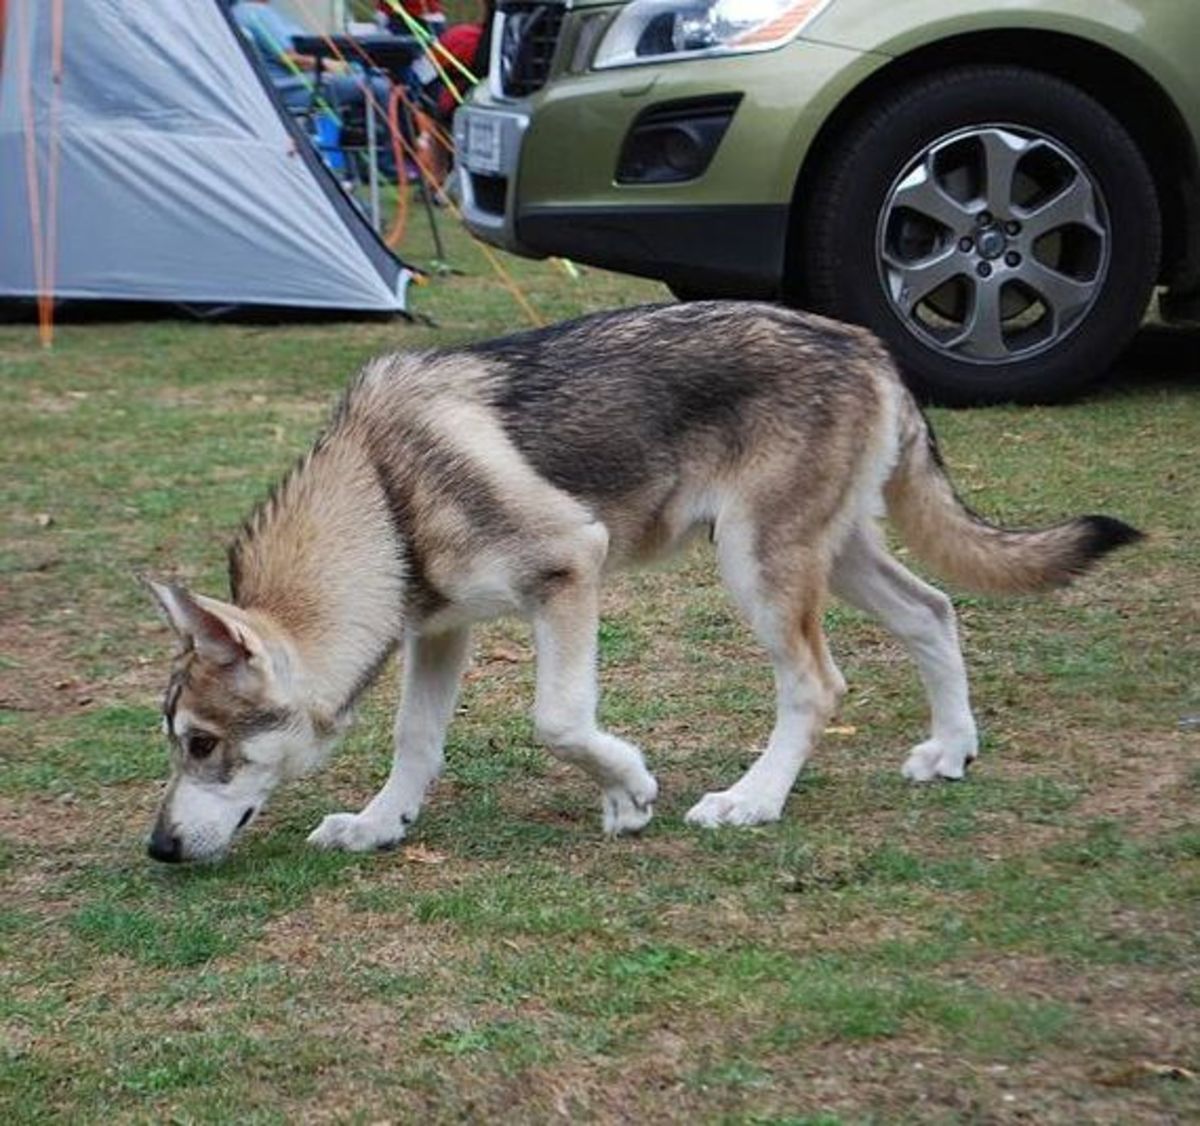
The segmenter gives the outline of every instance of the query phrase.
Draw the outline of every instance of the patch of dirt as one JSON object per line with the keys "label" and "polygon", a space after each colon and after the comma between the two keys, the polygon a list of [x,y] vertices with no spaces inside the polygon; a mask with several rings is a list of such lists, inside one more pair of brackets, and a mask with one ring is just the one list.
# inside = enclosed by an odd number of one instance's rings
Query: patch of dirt
{"label": "patch of dirt", "polygon": [[1074,808],[1073,813],[1085,818],[1109,818],[1121,821],[1128,830],[1139,835],[1162,832],[1194,821],[1200,802],[1189,784],[1188,775],[1194,768],[1200,741],[1196,735],[1179,732],[1149,731],[1117,736],[1090,736],[1086,750],[1087,768],[1091,776],[1088,791]]}
{"label": "patch of dirt", "polygon": [[[1176,1083],[1189,1083],[1186,1078],[1174,1080],[1154,1072],[1154,1066],[1194,1068],[1200,1046],[1193,1004],[1189,998],[1189,975],[1131,966],[1077,968],[1037,956],[1009,956],[973,961],[955,971],[955,976],[978,984],[999,995],[1019,995],[1068,1005],[1081,1019],[1097,1024],[1100,1035],[1076,1051],[1058,1046],[1019,1065],[991,1069],[998,1075],[1011,1074],[1014,1089],[1025,1089],[1011,1100],[1012,1118],[1034,1116],[1046,1090],[1068,1095],[1079,1105],[1078,1122],[1175,1121],[1158,1097],[1158,1091]],[[1200,1113],[1200,1083],[1183,1090]]]}
{"label": "patch of dirt", "polygon": [[0,619],[0,650],[6,662],[0,673],[0,709],[54,715],[73,713],[93,702],[96,687],[77,678],[74,664],[69,655],[66,639],[54,633],[11,618]]}
{"label": "patch of dirt", "polygon": [[132,655],[118,675],[100,680],[82,675],[69,634],[9,616],[0,620],[0,651],[6,662],[0,669],[0,709],[34,713],[41,717],[66,716],[90,708],[135,701],[157,705],[165,680],[169,654],[174,644],[165,625],[146,620],[132,627],[138,636],[138,652]]}
{"label": "patch of dirt", "polygon": [[[450,928],[440,928],[435,924],[416,924],[406,919],[402,913],[348,910],[344,890],[316,894],[307,906],[269,921],[261,938],[247,947],[244,956],[311,968],[327,958],[342,958],[347,934],[352,934],[357,944],[370,937],[370,952],[363,955],[363,964],[379,966],[398,973],[437,976],[440,966],[454,947]],[[419,890],[422,881],[419,864],[403,863],[403,889],[397,888],[398,906]],[[371,890],[378,891],[383,873],[376,871]]]}
{"label": "patch of dirt", "polygon": [[95,866],[98,851],[141,856],[141,836],[149,827],[158,795],[157,790],[142,785],[111,787],[84,800],[69,792],[56,796],[30,794],[14,797],[0,794],[0,838],[17,859],[3,874],[5,903],[47,917],[59,917],[78,905],[75,895],[63,889],[66,878],[77,872],[85,873]]}
{"label": "patch of dirt", "polygon": [[1012,954],[975,959],[955,969],[954,977],[970,980],[1001,996],[1018,990],[1021,995],[1091,1009],[1098,1014],[1109,1032],[1121,1033],[1122,1047],[1133,1047],[1146,1056],[1188,1064],[1200,1043],[1200,1031],[1194,1023],[1194,1008],[1188,998],[1189,975],[1130,965],[1078,968],[1044,956]]}
{"label": "patch of dirt", "polygon": [[34,846],[43,851],[63,851],[72,852],[91,839],[95,829],[93,821],[96,811],[90,806],[86,807],[71,794],[56,798],[28,795],[17,799],[0,794],[0,837],[20,846]]}
{"label": "patch of dirt", "polygon": [[60,393],[53,393],[35,387],[28,396],[27,403],[35,414],[64,414],[73,411],[94,394],[89,391],[77,390]]}
{"label": "patch of dirt", "polygon": [[[964,1059],[951,1049],[932,1048],[905,1037],[860,1047],[830,1045],[806,1051],[797,1062],[791,1085],[802,1089],[805,1108],[845,1115],[847,1121],[862,1121],[865,1110],[880,1121],[966,1121],[988,1124],[1024,1123],[1049,1124],[1117,1124],[1178,1121],[1152,1088],[1117,1092],[1096,1082],[1089,1073],[1088,1061],[1058,1051],[1012,1063],[987,1063]],[[766,1062],[782,1071],[790,1062],[777,1058]],[[781,1100],[777,1094],[769,1101],[779,1108]]]}

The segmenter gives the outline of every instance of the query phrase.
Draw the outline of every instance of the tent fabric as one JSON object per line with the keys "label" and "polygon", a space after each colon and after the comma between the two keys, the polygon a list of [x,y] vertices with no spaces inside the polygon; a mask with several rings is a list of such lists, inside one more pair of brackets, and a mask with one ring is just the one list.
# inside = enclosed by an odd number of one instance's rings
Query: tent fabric
{"label": "tent fabric", "polygon": [[52,13],[45,0],[8,0],[0,94],[0,298],[36,296],[39,289],[29,186],[27,117],[32,112],[41,223],[45,229],[52,131],[57,139],[57,229],[53,287],[55,297],[402,312],[410,272],[385,246],[333,179],[295,122],[286,116],[219,0],[70,0],[62,30],[62,74],[52,130]]}

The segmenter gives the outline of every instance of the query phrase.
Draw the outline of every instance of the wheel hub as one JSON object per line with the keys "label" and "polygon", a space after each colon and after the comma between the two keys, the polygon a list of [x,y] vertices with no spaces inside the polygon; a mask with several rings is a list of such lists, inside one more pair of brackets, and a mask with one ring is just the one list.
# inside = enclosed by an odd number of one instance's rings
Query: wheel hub
{"label": "wheel hub", "polygon": [[948,134],[921,150],[893,182],[879,215],[876,242],[880,281],[894,313],[921,343],[960,361],[992,366],[1022,360],[1057,344],[1083,321],[1107,278],[1110,244],[1107,209],[1099,187],[1080,159],[1058,142],[1028,128],[1006,125],[984,125]]}
{"label": "wheel hub", "polygon": [[975,244],[979,256],[988,261],[993,261],[1001,257],[1008,248],[1008,239],[1003,230],[997,225],[993,225],[982,230],[976,237]]}

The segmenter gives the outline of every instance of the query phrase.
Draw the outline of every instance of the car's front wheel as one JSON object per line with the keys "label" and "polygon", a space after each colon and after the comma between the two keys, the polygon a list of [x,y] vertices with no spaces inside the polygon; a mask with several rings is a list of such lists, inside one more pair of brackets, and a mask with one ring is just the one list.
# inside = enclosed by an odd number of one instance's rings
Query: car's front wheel
{"label": "car's front wheel", "polygon": [[860,118],[832,149],[804,219],[804,283],[812,304],[824,311],[869,326],[890,344],[918,395],[948,405],[1059,400],[1102,372],[1137,328],[1157,275],[1161,237],[1158,199],[1145,159],[1123,126],[1096,100],[1063,80],[1023,67],[966,67],[913,82]]}

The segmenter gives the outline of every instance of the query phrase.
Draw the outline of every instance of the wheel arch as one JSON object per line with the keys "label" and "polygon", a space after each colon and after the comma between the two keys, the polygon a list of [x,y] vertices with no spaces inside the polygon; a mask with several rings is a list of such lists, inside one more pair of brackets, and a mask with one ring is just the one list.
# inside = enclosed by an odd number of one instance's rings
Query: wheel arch
{"label": "wheel arch", "polygon": [[[1182,115],[1159,83],[1135,63],[1111,49],[1079,37],[1040,29],[987,31],[955,36],[922,46],[883,65],[851,90],[826,119],[803,159],[793,191],[781,294],[789,304],[806,305],[803,234],[805,202],[829,155],[847,129],[886,89],[957,65],[1015,65],[1038,70],[1072,83],[1104,105],[1124,126],[1148,163],[1159,199],[1162,216],[1163,252],[1160,281],[1186,288],[1200,283],[1200,174],[1196,150]],[[1181,232],[1178,239],[1165,238],[1167,231]]]}

